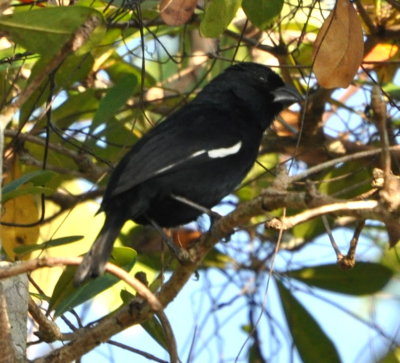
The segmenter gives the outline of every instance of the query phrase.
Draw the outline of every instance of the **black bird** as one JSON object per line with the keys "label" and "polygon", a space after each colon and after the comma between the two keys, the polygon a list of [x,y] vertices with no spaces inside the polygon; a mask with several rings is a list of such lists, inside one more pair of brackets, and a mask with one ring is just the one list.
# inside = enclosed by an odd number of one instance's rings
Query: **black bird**
{"label": "black bird", "polygon": [[75,276],[75,281],[78,285],[90,277],[95,277],[103,273],[104,267],[110,255],[113,244],[125,222],[130,219],[140,224],[150,224],[166,227],[178,226],[194,220],[206,210],[216,205],[240,183],[255,162],[263,133],[278,113],[291,104],[300,101],[301,97],[293,87],[284,84],[281,78],[268,67],[253,63],[241,63],[230,67],[214,79],[191,101],[155,127],[136,143],[115,168],[109,180],[102,202],[100,211],[104,211],[106,215],[105,222],[95,242],[79,267]]}

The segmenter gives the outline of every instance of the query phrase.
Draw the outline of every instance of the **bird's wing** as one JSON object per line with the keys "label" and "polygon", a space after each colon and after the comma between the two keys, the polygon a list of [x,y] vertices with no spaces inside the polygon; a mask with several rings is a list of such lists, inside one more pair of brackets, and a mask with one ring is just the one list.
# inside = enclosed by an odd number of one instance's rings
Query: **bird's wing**
{"label": "bird's wing", "polygon": [[179,168],[200,164],[210,158],[221,158],[237,153],[241,147],[240,131],[236,129],[230,118],[229,113],[214,107],[206,110],[204,106],[200,108],[196,106],[190,107],[185,107],[151,131],[135,145],[124,157],[118,165],[110,179],[106,192],[110,196],[118,195],[155,176],[173,172]]}

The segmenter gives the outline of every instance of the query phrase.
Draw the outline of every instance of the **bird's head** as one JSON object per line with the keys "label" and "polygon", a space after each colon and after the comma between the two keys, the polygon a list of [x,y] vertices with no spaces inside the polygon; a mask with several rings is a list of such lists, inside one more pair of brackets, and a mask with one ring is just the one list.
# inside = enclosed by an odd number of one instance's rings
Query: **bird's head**
{"label": "bird's head", "polygon": [[[273,118],[285,108],[294,103],[304,100],[297,90],[293,87],[284,83],[280,76],[268,67],[260,64],[249,62],[243,62],[229,67],[222,73],[211,81],[198,96],[198,101],[206,100],[221,104],[224,103],[241,107],[256,116],[254,119],[262,119],[261,123],[263,128],[267,127],[272,122]],[[233,100],[228,101],[229,97],[234,97]]]}
{"label": "bird's head", "polygon": [[277,112],[281,111],[292,104],[297,102],[301,102],[303,98],[295,88],[289,85],[284,83],[280,76],[268,67],[260,64],[248,62],[243,62],[228,68],[226,71],[228,77],[235,79],[245,88],[252,87],[265,97],[268,101],[276,105]]}

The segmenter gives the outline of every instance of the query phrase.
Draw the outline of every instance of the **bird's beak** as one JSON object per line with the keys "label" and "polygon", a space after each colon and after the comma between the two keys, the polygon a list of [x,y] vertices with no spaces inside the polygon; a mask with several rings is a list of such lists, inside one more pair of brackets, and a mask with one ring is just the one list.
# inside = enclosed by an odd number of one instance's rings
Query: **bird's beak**
{"label": "bird's beak", "polygon": [[304,100],[303,98],[297,90],[293,87],[289,85],[285,85],[283,86],[278,88],[271,92],[274,97],[274,103],[278,103],[283,104],[284,108],[289,106],[294,103],[298,102],[302,102]]}

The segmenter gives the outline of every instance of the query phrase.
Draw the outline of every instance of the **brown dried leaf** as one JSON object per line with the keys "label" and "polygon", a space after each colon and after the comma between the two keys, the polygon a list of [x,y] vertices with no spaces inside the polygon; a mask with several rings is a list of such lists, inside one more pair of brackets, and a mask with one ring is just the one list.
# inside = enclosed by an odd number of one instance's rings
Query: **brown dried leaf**
{"label": "brown dried leaf", "polygon": [[184,24],[192,17],[194,11],[197,4],[197,0],[161,0],[160,7],[161,17],[167,25],[176,26]]}
{"label": "brown dried leaf", "polygon": [[353,79],[362,61],[364,47],[363,42],[362,25],[357,13],[349,0],[337,0],[336,6],[331,13],[322,26],[315,41],[313,54],[314,72],[320,85],[325,88],[347,87]]}
{"label": "brown dried leaf", "polygon": [[284,124],[276,119],[273,124],[273,128],[278,136],[281,137],[286,137],[293,136],[297,135],[293,132],[295,130],[297,133],[300,127],[299,112],[295,112],[290,110],[285,110],[280,113],[280,118],[284,120]]}

